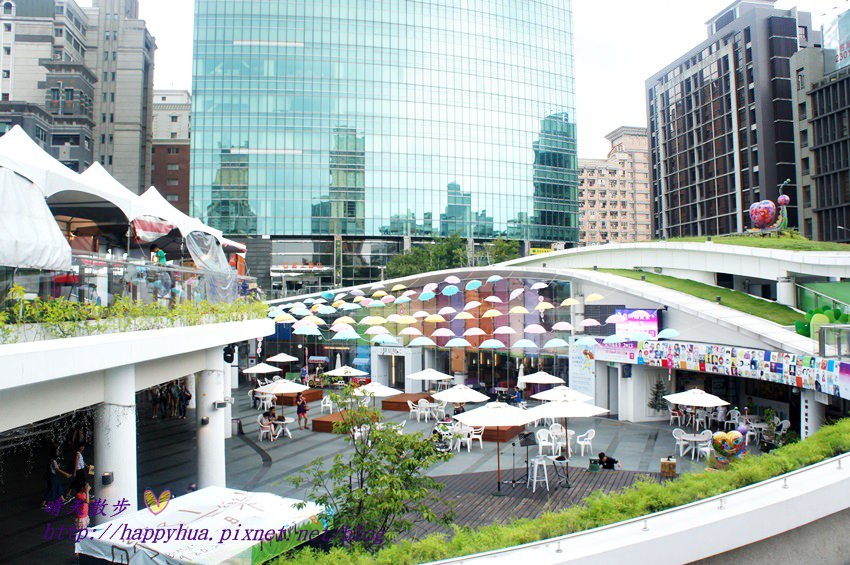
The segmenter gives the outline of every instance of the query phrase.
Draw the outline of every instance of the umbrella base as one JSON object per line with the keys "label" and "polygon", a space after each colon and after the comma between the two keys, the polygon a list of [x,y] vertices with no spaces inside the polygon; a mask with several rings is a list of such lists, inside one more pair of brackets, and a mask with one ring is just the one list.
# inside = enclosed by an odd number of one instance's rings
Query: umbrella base
{"label": "umbrella base", "polygon": [[493,492],[491,495],[500,497],[507,496],[508,492],[506,491],[496,490],[498,491]]}

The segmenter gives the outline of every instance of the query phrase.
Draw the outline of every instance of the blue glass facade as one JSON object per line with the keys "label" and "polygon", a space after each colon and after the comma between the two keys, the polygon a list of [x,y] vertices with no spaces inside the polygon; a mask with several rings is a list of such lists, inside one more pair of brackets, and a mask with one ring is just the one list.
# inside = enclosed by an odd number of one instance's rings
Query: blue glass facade
{"label": "blue glass facade", "polygon": [[[192,211],[228,234],[300,238],[302,243],[325,240],[331,255],[324,264],[372,264],[370,250],[386,241],[383,259],[401,250],[404,239],[454,233],[482,240],[502,235],[534,244],[578,241],[578,219],[571,8],[570,0],[287,0],[196,0],[193,91],[192,175]],[[271,264],[307,261],[303,256],[288,255],[285,244]],[[377,278],[376,272],[343,279]]]}

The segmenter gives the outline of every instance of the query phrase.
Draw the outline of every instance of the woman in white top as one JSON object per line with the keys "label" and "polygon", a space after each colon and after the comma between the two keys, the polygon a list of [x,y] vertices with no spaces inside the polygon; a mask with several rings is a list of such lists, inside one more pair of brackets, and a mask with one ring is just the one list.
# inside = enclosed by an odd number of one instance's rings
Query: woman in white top
{"label": "woman in white top", "polygon": [[47,489],[44,500],[42,502],[41,507],[44,508],[48,503],[62,498],[62,480],[60,475],[70,479],[70,474],[61,469],[60,461],[61,457],[61,451],[59,447],[55,445],[50,452],[50,460],[47,475]]}

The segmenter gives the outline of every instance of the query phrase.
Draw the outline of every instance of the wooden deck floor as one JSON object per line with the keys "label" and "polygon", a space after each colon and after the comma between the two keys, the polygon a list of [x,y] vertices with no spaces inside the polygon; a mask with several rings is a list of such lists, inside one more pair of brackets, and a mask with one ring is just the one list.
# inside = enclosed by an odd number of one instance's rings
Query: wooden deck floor
{"label": "wooden deck floor", "polygon": [[[659,474],[628,471],[611,471],[589,472],[585,469],[570,468],[571,489],[555,488],[556,481],[551,464],[548,468],[550,490],[539,484],[535,493],[523,483],[514,486],[503,484],[502,491],[506,496],[495,496],[498,474],[494,471],[440,477],[439,481],[445,485],[439,497],[453,506],[455,525],[474,528],[495,523],[506,523],[519,518],[535,518],[548,511],[554,511],[567,508],[576,504],[595,491],[609,492],[620,490],[632,485],[639,476],[660,480]],[[420,538],[434,532],[450,532],[447,528],[432,524],[418,524],[405,538]],[[502,480],[509,480],[513,477],[511,469],[502,472]],[[447,508],[441,505],[435,509],[440,514]],[[517,479],[524,473],[524,469],[517,468]]]}

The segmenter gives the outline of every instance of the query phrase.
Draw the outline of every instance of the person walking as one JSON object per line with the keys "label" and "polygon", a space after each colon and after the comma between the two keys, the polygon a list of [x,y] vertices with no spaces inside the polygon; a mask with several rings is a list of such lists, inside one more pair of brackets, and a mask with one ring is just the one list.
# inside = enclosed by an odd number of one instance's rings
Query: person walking
{"label": "person walking", "polygon": [[186,419],[186,414],[188,405],[192,397],[191,393],[186,385],[185,381],[179,386],[179,397],[178,416],[182,419]]}
{"label": "person walking", "polygon": [[58,445],[52,447],[50,453],[50,459],[47,471],[47,488],[45,496],[40,507],[44,508],[48,502],[52,502],[63,497],[62,479],[60,475],[70,479],[72,475],[61,468],[61,450]]}
{"label": "person walking", "polygon": [[[77,533],[86,530],[90,523],[89,514],[90,492],[90,484],[85,480],[79,480],[75,477],[73,484],[75,493],[74,500],[74,527]],[[79,553],[78,548],[79,544],[75,544],[75,559],[79,559]]]}
{"label": "person walking", "polygon": [[[295,399],[297,416],[298,417],[299,429],[309,429],[308,426],[309,425],[308,416],[309,406],[306,400],[303,396],[301,392],[296,393],[296,401]],[[302,424],[302,418],[303,420],[303,427]]]}

